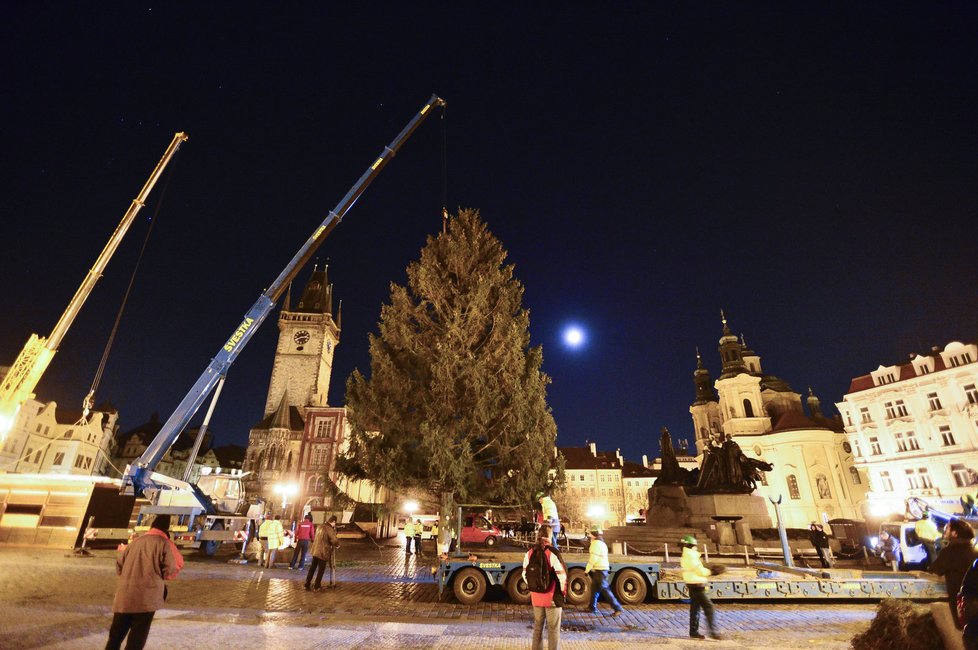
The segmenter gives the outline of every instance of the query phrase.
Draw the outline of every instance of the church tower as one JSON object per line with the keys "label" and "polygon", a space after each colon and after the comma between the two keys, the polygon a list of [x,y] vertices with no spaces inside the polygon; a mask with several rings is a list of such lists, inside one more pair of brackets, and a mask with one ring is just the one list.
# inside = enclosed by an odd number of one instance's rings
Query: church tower
{"label": "church tower", "polygon": [[692,417],[696,440],[696,455],[702,454],[710,438],[716,436],[721,430],[721,422],[719,405],[709,372],[704,365],[698,349],[697,350],[697,366],[694,372],[695,400],[689,410]]}
{"label": "church tower", "polygon": [[334,321],[332,305],[332,284],[328,282],[327,269],[319,270],[315,268],[295,309],[291,308],[291,291],[287,295],[278,319],[279,335],[264,412],[266,416],[276,411],[284,395],[288,396],[289,406],[297,406],[302,413],[307,406],[326,407],[335,348],[339,344],[341,315],[338,311]]}

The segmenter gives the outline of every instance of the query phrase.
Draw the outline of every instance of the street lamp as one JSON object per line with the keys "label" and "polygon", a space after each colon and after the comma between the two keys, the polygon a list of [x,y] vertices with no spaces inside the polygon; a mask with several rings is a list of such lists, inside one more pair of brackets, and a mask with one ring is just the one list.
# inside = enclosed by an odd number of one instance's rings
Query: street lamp
{"label": "street lamp", "polygon": [[273,489],[276,494],[280,494],[282,497],[282,515],[285,516],[288,498],[297,494],[298,492],[298,486],[293,483],[287,483],[285,484],[276,484]]}

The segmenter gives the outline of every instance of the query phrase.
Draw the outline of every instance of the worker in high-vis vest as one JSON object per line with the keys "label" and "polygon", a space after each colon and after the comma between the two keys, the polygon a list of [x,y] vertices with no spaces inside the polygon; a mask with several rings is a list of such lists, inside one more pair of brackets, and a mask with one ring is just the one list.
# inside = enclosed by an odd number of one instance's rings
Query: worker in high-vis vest
{"label": "worker in high-vis vest", "polygon": [[559,548],[558,540],[560,529],[560,522],[557,507],[552,498],[544,492],[538,492],[536,496],[541,507],[543,519],[543,523],[551,527],[552,533],[552,545]]}
{"label": "worker in high-vis vest", "polygon": [[409,517],[404,526],[403,530],[406,542],[405,551],[406,555],[412,555],[411,548],[413,539],[415,535],[415,524]]}

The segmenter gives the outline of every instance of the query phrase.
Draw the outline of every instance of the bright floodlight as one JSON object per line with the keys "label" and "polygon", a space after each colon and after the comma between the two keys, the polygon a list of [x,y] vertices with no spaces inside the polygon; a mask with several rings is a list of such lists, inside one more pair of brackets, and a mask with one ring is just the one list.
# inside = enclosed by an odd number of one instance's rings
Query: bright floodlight
{"label": "bright floodlight", "polygon": [[276,484],[273,489],[276,493],[283,495],[283,497],[294,495],[298,492],[298,486],[295,484]]}
{"label": "bright floodlight", "polygon": [[417,511],[418,507],[417,503],[413,501],[408,501],[403,504],[404,513],[405,512],[408,514],[412,514]]}
{"label": "bright floodlight", "polygon": [[589,518],[594,519],[599,519],[604,517],[605,511],[604,507],[600,504],[596,504],[591,506],[588,510],[587,514]]}
{"label": "bright floodlight", "polygon": [[566,345],[571,348],[577,348],[584,344],[586,338],[584,330],[580,326],[574,325],[570,325],[565,328],[563,334],[563,340]]}

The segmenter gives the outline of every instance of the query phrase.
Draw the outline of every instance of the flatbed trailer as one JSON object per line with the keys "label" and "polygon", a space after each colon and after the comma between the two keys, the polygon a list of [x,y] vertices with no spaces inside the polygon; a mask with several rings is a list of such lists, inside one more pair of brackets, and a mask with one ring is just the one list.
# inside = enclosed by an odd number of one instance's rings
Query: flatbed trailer
{"label": "flatbed trailer", "polygon": [[[722,600],[749,599],[771,600],[792,599],[854,599],[877,600],[896,598],[926,601],[946,600],[947,594],[942,579],[917,572],[898,572],[855,570],[807,570],[766,563],[759,563],[751,567],[727,567],[727,571],[710,579],[710,598]],[[514,603],[529,604],[529,593],[522,578],[523,552],[495,552],[470,556],[454,557],[441,561],[437,575],[440,596],[451,590],[461,604],[480,603],[490,586],[502,587]],[[610,555],[609,585],[623,605],[638,605],[651,598],[657,601],[674,601],[688,598],[688,591],[678,566],[664,564],[656,558],[626,555]],[[568,571],[567,603],[573,606],[589,606],[592,594],[590,578],[585,571],[587,559],[579,555],[563,554]]]}

